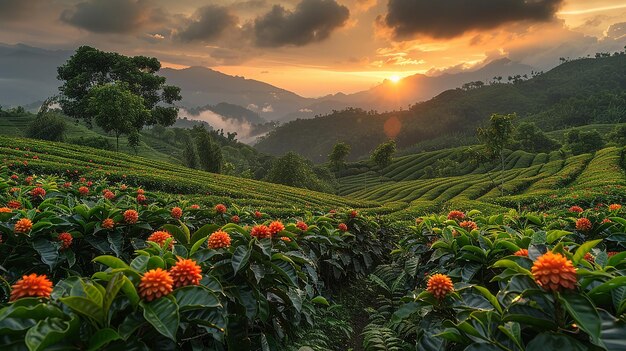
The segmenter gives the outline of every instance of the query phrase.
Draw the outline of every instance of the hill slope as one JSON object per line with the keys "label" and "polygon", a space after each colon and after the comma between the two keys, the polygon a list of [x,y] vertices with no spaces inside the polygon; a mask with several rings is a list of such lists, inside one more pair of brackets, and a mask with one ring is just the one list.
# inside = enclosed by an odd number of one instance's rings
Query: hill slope
{"label": "hill slope", "polygon": [[[469,90],[456,89],[447,91],[428,101],[414,105],[408,110],[378,114],[352,109],[308,120],[298,120],[282,125],[257,143],[258,150],[272,154],[282,154],[289,151],[295,151],[317,162],[324,161],[335,142],[342,141],[352,145],[351,159],[357,159],[368,154],[376,145],[389,138],[395,138],[401,148],[409,147],[419,142],[453,137],[460,138],[473,135],[476,128],[494,113],[518,113],[520,120],[526,119],[534,121],[546,129],[563,129],[568,127],[593,123],[609,123],[626,122],[626,53],[613,56],[594,59],[581,59],[565,63],[552,70],[531,79],[510,84],[493,84]],[[581,113],[572,110],[572,106],[577,106]]]}

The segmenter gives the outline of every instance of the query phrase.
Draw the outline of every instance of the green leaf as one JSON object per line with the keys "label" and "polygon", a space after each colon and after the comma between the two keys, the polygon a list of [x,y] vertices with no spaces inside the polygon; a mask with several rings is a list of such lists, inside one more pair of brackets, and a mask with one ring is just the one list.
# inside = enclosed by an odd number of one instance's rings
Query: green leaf
{"label": "green leaf", "polygon": [[601,321],[597,310],[589,298],[584,295],[576,293],[566,293],[564,294],[559,294],[559,300],[571,316],[582,330],[589,334],[593,343],[599,345],[600,341],[601,325]]}
{"label": "green leaf", "polygon": [[101,306],[97,304],[89,298],[80,296],[70,296],[59,299],[59,300],[75,312],[95,321],[98,324],[102,326],[102,323],[104,319],[104,313]]}
{"label": "green leaf", "polygon": [[546,332],[538,335],[526,345],[526,351],[587,351],[588,347],[568,335]]}
{"label": "green leaf", "polygon": [[502,313],[502,308],[499,303],[497,299],[488,289],[478,285],[474,285],[473,287],[481,293],[498,311],[498,312]]}
{"label": "green leaf", "polygon": [[586,253],[587,253],[594,247],[604,239],[595,239],[597,240],[588,241],[579,246],[579,247],[576,251],[573,256],[573,262],[575,265],[579,263],[584,257]]}
{"label": "green leaf", "polygon": [[235,250],[232,257],[231,262],[233,269],[235,274],[247,264],[250,258],[251,250],[243,245],[239,245]]}
{"label": "green leaf", "polygon": [[503,259],[498,261],[493,264],[493,267],[500,268],[509,268],[519,273],[526,275],[530,277],[533,277],[532,273],[528,270],[522,267],[514,261],[506,259]]}
{"label": "green leaf", "polygon": [[622,286],[626,286],[626,276],[620,276],[612,279],[597,286],[590,291],[589,291],[588,295],[591,296],[597,295],[610,292],[611,290]]}
{"label": "green leaf", "polygon": [[49,266],[50,270],[53,270],[54,268],[60,261],[59,256],[58,247],[50,241],[45,239],[35,239],[32,244],[33,247],[39,254],[43,263]]}
{"label": "green leaf", "polygon": [[96,351],[101,349],[110,342],[121,339],[120,335],[114,330],[110,328],[105,328],[97,331],[89,340],[88,351]]}
{"label": "green leaf", "polygon": [[198,242],[198,241],[207,237],[211,234],[216,231],[220,228],[218,225],[214,224],[205,224],[205,225],[198,229],[191,237],[190,242],[194,244],[194,247]]}
{"label": "green leaf", "polygon": [[129,268],[129,266],[124,262],[120,259],[116,257],[108,255],[103,255],[97,257],[93,259],[93,262],[97,262],[107,266],[114,269],[123,268]]}
{"label": "green leaf", "polygon": [[176,342],[176,335],[178,328],[180,319],[178,306],[171,298],[163,297],[149,303],[143,302],[140,303],[144,310],[144,317],[159,333]]}
{"label": "green leaf", "polygon": [[555,241],[564,236],[571,234],[571,232],[562,230],[551,230],[547,232],[547,236],[546,243],[551,244]]}
{"label": "green leaf", "polygon": [[118,293],[125,283],[124,279],[124,275],[120,272],[121,273],[116,273],[108,283],[106,287],[106,291],[103,298],[103,302],[102,307],[105,314],[105,321],[108,322],[108,314],[112,303]]}
{"label": "green leaf", "polygon": [[213,292],[202,286],[189,286],[177,289],[173,292],[173,296],[175,297],[180,311],[202,308],[216,308],[222,306],[220,300]]}
{"label": "green leaf", "polygon": [[26,333],[25,339],[26,345],[30,351],[35,351],[44,350],[53,345],[63,340],[76,329],[79,325],[78,319],[75,318],[69,321],[58,318],[47,318],[40,321]]}
{"label": "green leaf", "polygon": [[205,242],[207,237],[202,237],[204,238],[201,238],[196,241],[195,242],[189,252],[189,256],[192,256],[199,248],[200,250],[201,245]]}
{"label": "green leaf", "polygon": [[177,241],[177,242],[181,244],[186,245],[190,243],[190,239],[188,229],[186,232],[178,227],[171,224],[166,224],[162,226],[166,231],[172,235]]}
{"label": "green leaf", "polygon": [[318,304],[326,306],[329,306],[329,304],[327,300],[322,296],[317,296],[310,301],[313,303]]}

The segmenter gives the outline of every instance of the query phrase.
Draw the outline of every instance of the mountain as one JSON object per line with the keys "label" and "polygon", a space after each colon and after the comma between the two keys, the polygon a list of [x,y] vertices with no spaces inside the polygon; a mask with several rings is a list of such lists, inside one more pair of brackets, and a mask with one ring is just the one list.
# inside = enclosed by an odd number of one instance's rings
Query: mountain
{"label": "mountain", "polygon": [[59,82],[56,78],[57,73],[56,69],[70,57],[73,52],[62,50],[50,50],[33,47],[21,44],[13,45],[0,44],[0,105],[7,105],[11,106],[31,104],[36,101],[42,101],[58,92]]}
{"label": "mountain", "polygon": [[408,109],[393,112],[377,113],[360,109],[348,109],[312,119],[300,119],[282,125],[261,139],[255,146],[260,151],[276,155],[294,151],[316,162],[324,162],[336,142],[342,141],[352,145],[351,160],[366,156],[380,143],[391,138],[396,140],[400,148],[431,149],[461,145],[467,140],[475,140],[475,129],[486,122],[492,113],[517,113],[520,120],[531,120],[546,131],[594,123],[611,123],[626,122],[626,53],[622,52],[609,57],[578,59],[564,63],[545,73],[534,76],[529,79],[517,78],[512,83],[496,83],[484,85],[468,85],[463,88],[448,90],[427,101],[415,104]]}
{"label": "mountain", "polygon": [[178,70],[166,68],[161,70],[159,74],[167,78],[169,84],[180,86],[183,97],[182,105],[189,108],[210,104],[212,105],[224,102],[241,106],[258,113],[264,118],[270,120],[277,120],[288,113],[299,110],[303,106],[310,104],[312,100],[300,96],[294,93],[263,82],[238,76],[232,76],[204,67],[192,67]]}

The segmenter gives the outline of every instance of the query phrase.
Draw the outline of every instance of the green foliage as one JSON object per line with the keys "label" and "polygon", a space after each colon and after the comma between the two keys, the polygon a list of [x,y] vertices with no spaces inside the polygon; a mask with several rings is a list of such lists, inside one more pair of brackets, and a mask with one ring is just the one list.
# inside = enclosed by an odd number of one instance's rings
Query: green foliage
{"label": "green foliage", "polygon": [[515,128],[515,132],[513,137],[514,143],[520,149],[525,151],[537,153],[544,152],[548,152],[559,149],[561,145],[555,140],[550,138],[540,129],[533,123],[524,122],[520,124]]}
{"label": "green foliage", "polygon": [[67,127],[65,120],[56,114],[54,113],[45,113],[35,118],[28,126],[26,132],[26,136],[36,139],[55,141],[62,141],[64,140]]}
{"label": "green foliage", "polygon": [[608,135],[608,139],[613,142],[617,144],[617,145],[624,146],[626,145],[626,125],[619,125],[614,128],[614,130]]}
{"label": "green foliage", "polygon": [[376,148],[372,153],[370,158],[381,170],[390,165],[392,161],[393,156],[396,151],[396,144],[395,140],[390,140],[383,143],[376,147]]}
{"label": "green foliage", "polygon": [[123,134],[136,136],[131,138],[135,147],[138,143],[138,131],[142,128],[149,116],[149,112],[144,105],[143,98],[132,93],[124,83],[115,83],[111,84],[102,85],[92,88],[87,96],[87,106],[86,110],[95,120],[96,124],[106,132],[114,132],[117,142],[116,149],[119,149],[119,136]]}
{"label": "green foliage", "polygon": [[345,159],[349,154],[352,147],[348,144],[343,142],[339,142],[334,145],[332,152],[328,156],[329,162],[330,160],[331,166],[335,169],[339,169],[345,165]]}
{"label": "green foliage", "polygon": [[214,142],[208,132],[203,127],[194,127],[192,131],[195,141],[195,149],[197,153],[201,169],[205,170],[212,173],[221,173],[224,162],[220,146]]}
{"label": "green foliage", "polygon": [[93,89],[103,85],[123,83],[133,96],[140,97],[148,112],[141,124],[134,127],[139,131],[144,125],[172,125],[176,120],[178,109],[173,106],[174,102],[181,100],[180,88],[165,84],[165,78],[156,74],[162,67],[157,59],[143,56],[128,57],[117,53],[104,52],[88,46],[81,46],[67,62],[58,68],[58,78],[64,83],[60,88],[61,97],[59,101],[64,113],[71,117],[91,119],[97,113],[90,106],[90,100]]}
{"label": "green foliage", "polygon": [[575,155],[586,153],[594,152],[604,147],[605,143],[601,134],[597,130],[587,131],[580,131],[575,129],[566,133],[565,138],[565,147]]}
{"label": "green foliage", "polygon": [[311,163],[298,155],[290,152],[283,156],[274,160],[265,180],[272,183],[282,184],[297,187],[319,191],[332,192],[332,188],[327,184],[320,180],[314,171]]}
{"label": "green foliage", "polygon": [[499,187],[502,195],[504,195],[505,176],[504,178],[505,166],[504,149],[511,143],[514,129],[512,121],[517,117],[516,114],[510,114],[506,115],[498,114],[494,114],[490,117],[489,126],[485,128],[479,128],[477,131],[477,135],[479,140],[482,144],[487,159],[499,159],[501,167],[500,170],[500,183]]}

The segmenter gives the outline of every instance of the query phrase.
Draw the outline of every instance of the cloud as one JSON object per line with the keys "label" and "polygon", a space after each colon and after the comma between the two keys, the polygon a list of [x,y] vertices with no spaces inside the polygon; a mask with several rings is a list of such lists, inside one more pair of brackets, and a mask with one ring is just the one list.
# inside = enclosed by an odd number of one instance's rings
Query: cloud
{"label": "cloud", "polygon": [[418,36],[425,36],[435,38],[453,38],[473,30],[483,30],[496,28],[508,23],[527,21],[536,22],[547,22],[553,19],[563,0],[439,0],[388,0],[386,16],[378,18],[379,24],[390,29],[394,39],[399,40],[409,39]]}
{"label": "cloud", "polygon": [[337,29],[345,25],[350,15],[349,9],[333,0],[302,0],[293,11],[285,9],[282,5],[274,5],[270,12],[255,19],[253,25],[254,34],[257,46],[266,47],[300,46],[325,40]]}
{"label": "cloud", "polygon": [[215,5],[209,5],[198,9],[186,27],[177,33],[177,38],[182,41],[187,42],[197,41],[208,42],[218,39],[225,30],[235,28],[239,20],[237,16],[230,12],[229,8]]}
{"label": "cloud", "polygon": [[609,38],[616,39],[620,39],[626,36],[626,22],[620,22],[622,23],[617,23],[613,24],[607,29],[606,36]]}
{"label": "cloud", "polygon": [[73,8],[63,11],[60,18],[64,22],[76,27],[95,33],[128,33],[136,31],[147,23],[159,19],[152,16],[158,15],[158,11],[152,9],[146,0],[90,0],[76,4]]}
{"label": "cloud", "polygon": [[41,5],[42,1],[40,0],[0,0],[0,20],[5,21],[14,21],[28,16],[30,12],[36,9],[38,5]]}

